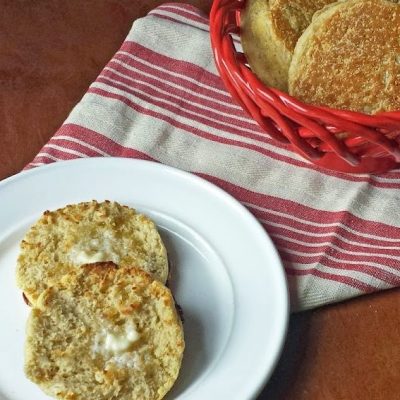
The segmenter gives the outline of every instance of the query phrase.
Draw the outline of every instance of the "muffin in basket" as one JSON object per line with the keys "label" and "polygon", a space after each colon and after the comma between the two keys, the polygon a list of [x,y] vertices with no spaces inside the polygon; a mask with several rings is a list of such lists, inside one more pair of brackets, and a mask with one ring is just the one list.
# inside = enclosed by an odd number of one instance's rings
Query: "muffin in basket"
{"label": "muffin in basket", "polygon": [[400,5],[384,0],[349,0],[344,2],[337,2],[316,13],[310,25],[304,32],[297,43],[289,71],[289,90],[290,94],[305,102],[320,105],[372,114],[384,111],[400,110]]}

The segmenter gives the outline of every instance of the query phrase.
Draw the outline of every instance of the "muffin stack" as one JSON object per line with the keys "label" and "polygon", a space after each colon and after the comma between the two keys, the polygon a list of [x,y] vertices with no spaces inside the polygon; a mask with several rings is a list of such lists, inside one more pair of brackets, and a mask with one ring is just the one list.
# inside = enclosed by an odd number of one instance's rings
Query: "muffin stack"
{"label": "muffin stack", "polygon": [[25,364],[25,374],[48,394],[60,399],[162,399],[174,383],[179,373],[184,347],[183,329],[171,292],[165,285],[168,275],[168,261],[166,251],[156,227],[150,219],[130,208],[111,202],[98,203],[94,201],[69,206],[53,212],[47,211],[34,226],[30,228],[21,244],[21,250],[17,266],[17,283],[32,306],[32,310],[27,325]]}
{"label": "muffin stack", "polygon": [[241,36],[243,48],[251,68],[264,84],[285,91],[304,102],[372,114],[400,109],[400,10],[399,4],[385,0],[351,0],[335,2],[328,0],[248,0],[242,17]]}

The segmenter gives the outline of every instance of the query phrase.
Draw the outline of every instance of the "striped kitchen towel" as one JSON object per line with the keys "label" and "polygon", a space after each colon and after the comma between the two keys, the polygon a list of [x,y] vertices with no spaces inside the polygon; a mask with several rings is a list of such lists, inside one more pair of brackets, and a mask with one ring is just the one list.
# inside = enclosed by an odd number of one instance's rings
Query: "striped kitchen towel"
{"label": "striped kitchen towel", "polygon": [[397,216],[400,197],[400,170],[378,176],[350,175],[321,170],[298,156],[288,148],[269,139],[229,96],[217,74],[210,46],[208,19],[192,6],[170,3],[157,8],[135,23],[126,40],[52,139],[43,148],[28,168],[60,160],[96,156],[118,156],[152,160],[198,174],[229,192],[247,207],[261,222],[273,240],[284,262],[289,283],[293,310],[301,310],[400,285],[400,220]]}

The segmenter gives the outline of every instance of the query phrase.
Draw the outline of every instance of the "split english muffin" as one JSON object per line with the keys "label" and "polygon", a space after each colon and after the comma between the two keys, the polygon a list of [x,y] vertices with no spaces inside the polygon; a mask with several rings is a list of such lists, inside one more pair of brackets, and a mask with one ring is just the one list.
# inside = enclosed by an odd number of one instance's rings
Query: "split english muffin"
{"label": "split english muffin", "polygon": [[168,276],[168,261],[165,247],[154,223],[147,217],[130,208],[117,203],[108,201],[102,202],[92,201],[67,206],[55,211],[46,211],[40,219],[29,229],[21,243],[21,249],[17,264],[17,283],[33,305],[40,293],[48,287],[58,283],[62,276],[84,264],[98,262],[111,261],[121,266],[136,265],[149,273],[160,282],[165,283]]}
{"label": "split english muffin", "polygon": [[289,93],[305,102],[361,112],[369,114],[400,109],[400,5],[384,0],[349,0],[344,2],[338,2],[326,7],[315,15],[310,25],[304,32],[297,43],[289,71]]}
{"label": "split english muffin", "polygon": [[311,22],[313,14],[333,1],[331,0],[248,0],[242,16],[241,31],[241,42],[248,61],[253,71],[264,84],[286,91],[288,87],[288,71],[296,44],[299,37]]}
{"label": "split english muffin", "polygon": [[136,400],[161,400],[175,382],[180,369],[184,347],[183,329],[170,290],[139,268],[118,268],[112,263],[99,263],[83,266],[64,275],[59,284],[48,288],[40,295],[28,319],[25,358],[25,373],[31,380],[39,385],[44,392],[59,399],[72,400],[101,400],[105,399]]}

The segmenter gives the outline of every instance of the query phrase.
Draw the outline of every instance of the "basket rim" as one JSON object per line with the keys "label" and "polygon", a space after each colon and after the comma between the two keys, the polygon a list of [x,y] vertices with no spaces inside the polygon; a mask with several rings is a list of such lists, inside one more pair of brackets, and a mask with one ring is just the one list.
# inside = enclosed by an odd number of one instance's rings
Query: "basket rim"
{"label": "basket rim", "polygon": [[[357,111],[339,109],[307,103],[283,91],[264,84],[251,69],[243,50],[236,47],[235,42],[240,44],[240,25],[241,13],[247,0],[213,0],[210,16],[210,30],[211,46],[216,66],[221,78],[230,94],[259,125],[266,134],[281,142],[291,144],[296,152],[315,163],[324,163],[323,158],[331,158],[330,164],[339,164],[344,161],[352,168],[348,172],[352,172],[354,167],[368,164],[372,159],[389,160],[400,165],[400,111],[387,111],[374,114],[367,114]],[[364,167],[369,172],[375,172],[377,168]],[[336,159],[326,156],[332,153]]]}

